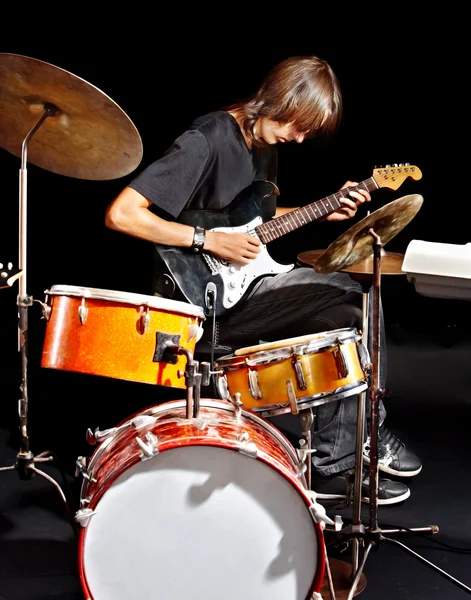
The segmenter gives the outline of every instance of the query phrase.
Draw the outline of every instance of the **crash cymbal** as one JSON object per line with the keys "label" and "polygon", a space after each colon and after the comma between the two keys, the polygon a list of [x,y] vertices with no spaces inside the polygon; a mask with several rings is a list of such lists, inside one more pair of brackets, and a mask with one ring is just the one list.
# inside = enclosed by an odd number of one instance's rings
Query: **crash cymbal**
{"label": "crash cymbal", "polygon": [[[385,275],[389,274],[393,275],[400,274],[406,274],[402,269],[404,254],[400,253],[389,253],[381,249],[381,274]],[[374,255],[372,255],[358,263],[340,269],[341,271],[361,275],[372,275],[374,271]],[[317,260],[326,250],[312,250],[299,253],[297,257],[298,263],[304,266],[314,266]]]}
{"label": "crash cymbal", "polygon": [[44,120],[29,140],[26,147],[26,161],[58,174],[90,180],[109,180],[127,175],[139,165],[143,154],[141,138],[133,123],[117,104],[97,88],[69,72],[43,61],[15,54],[0,53],[0,146],[18,157],[22,157],[22,145],[27,135],[43,116],[46,108],[51,115]]}
{"label": "crash cymbal", "polygon": [[379,238],[383,246],[402,230],[412,219],[417,213],[423,203],[423,197],[417,194],[402,197],[390,203],[375,211],[357,223],[335,240],[315,262],[314,269],[320,273],[330,273],[337,271],[344,270],[349,267],[369,258],[374,252],[375,238],[370,234],[371,229]]}

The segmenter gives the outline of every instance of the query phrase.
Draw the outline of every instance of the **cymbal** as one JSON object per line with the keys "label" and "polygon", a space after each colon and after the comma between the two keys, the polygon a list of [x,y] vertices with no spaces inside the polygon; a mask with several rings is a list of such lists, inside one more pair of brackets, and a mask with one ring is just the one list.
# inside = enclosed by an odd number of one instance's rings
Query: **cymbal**
{"label": "cymbal", "polygon": [[27,142],[26,151],[27,161],[54,173],[72,177],[93,180],[107,180],[122,177],[133,171],[140,163],[143,153],[141,137],[132,122],[119,106],[99,89],[67,71],[40,60],[14,54],[0,53],[0,112],[2,116],[0,123],[0,145],[13,154],[21,158],[23,142],[28,134],[36,125],[47,110],[50,115],[40,125]]}
{"label": "cymbal", "polygon": [[423,203],[423,196],[414,193],[391,202],[362,219],[334,241],[316,261],[314,265],[315,272],[324,273],[331,273],[335,271],[340,271],[367,259],[374,253],[375,238],[369,231],[374,231],[383,246],[402,230],[415,216]]}
{"label": "cymbal", "polygon": [[[381,275],[388,275],[406,274],[402,269],[404,257],[404,253],[391,253],[385,252],[383,248],[381,251]],[[372,275],[374,271],[374,256],[372,255],[353,265],[341,268],[340,271],[361,275]],[[317,260],[326,250],[311,250],[299,253],[297,257],[299,263],[306,266],[314,266]]]}

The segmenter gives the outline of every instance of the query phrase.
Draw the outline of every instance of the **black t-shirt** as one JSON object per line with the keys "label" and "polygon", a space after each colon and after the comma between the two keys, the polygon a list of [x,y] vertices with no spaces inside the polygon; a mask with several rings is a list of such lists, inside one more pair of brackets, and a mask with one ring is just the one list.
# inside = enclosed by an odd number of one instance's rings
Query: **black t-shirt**
{"label": "black t-shirt", "polygon": [[[129,185],[151,201],[159,209],[165,211],[170,217],[178,220],[181,211],[189,208],[218,210],[225,208],[246,188],[256,180],[268,180],[276,183],[277,155],[276,146],[248,149],[239,126],[233,116],[224,111],[215,111],[198,118],[193,123],[172,145],[160,159],[152,163],[133,179]],[[266,201],[263,208],[267,216],[273,216],[276,208],[274,195]]]}

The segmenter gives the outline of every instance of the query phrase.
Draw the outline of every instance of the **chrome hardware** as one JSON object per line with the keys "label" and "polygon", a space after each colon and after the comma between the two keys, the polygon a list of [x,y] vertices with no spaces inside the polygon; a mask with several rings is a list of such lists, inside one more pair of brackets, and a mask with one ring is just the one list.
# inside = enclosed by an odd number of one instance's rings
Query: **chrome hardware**
{"label": "chrome hardware", "polygon": [[142,335],[143,334],[147,331],[150,322],[149,307],[147,306],[140,306],[139,312],[140,314],[140,325],[139,329]]}
{"label": "chrome hardware", "polygon": [[91,518],[95,513],[92,509],[86,508],[82,509],[79,509],[76,513],[74,517],[74,521],[79,525],[82,527],[86,527],[88,524]]}
{"label": "chrome hardware", "polygon": [[259,386],[258,379],[258,371],[250,369],[248,371],[248,381],[251,394],[254,399],[262,399],[262,393]]}
{"label": "chrome hardware", "polygon": [[85,298],[82,298],[82,302],[80,307],[78,308],[78,312],[79,318],[81,325],[84,325],[88,317],[88,309],[85,305]]}
{"label": "chrome hardware", "polygon": [[143,453],[140,456],[141,460],[146,460],[154,456],[160,452],[157,447],[158,443],[158,439],[155,435],[149,432],[145,436],[145,441],[138,437],[135,438],[137,442]]}

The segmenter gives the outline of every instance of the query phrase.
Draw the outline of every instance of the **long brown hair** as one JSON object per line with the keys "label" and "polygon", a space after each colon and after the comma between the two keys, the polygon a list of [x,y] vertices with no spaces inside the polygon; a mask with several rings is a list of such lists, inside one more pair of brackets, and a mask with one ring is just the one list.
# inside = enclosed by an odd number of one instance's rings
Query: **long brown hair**
{"label": "long brown hair", "polygon": [[281,123],[293,123],[297,131],[305,133],[306,137],[322,135],[331,135],[338,127],[342,114],[342,100],[339,82],[330,65],[324,60],[315,56],[295,56],[284,60],[274,67],[268,74],[257,91],[248,100],[242,101],[225,108],[236,113],[240,119],[240,124],[248,138],[256,145],[264,144],[255,137],[253,129],[256,122],[262,116]]}

